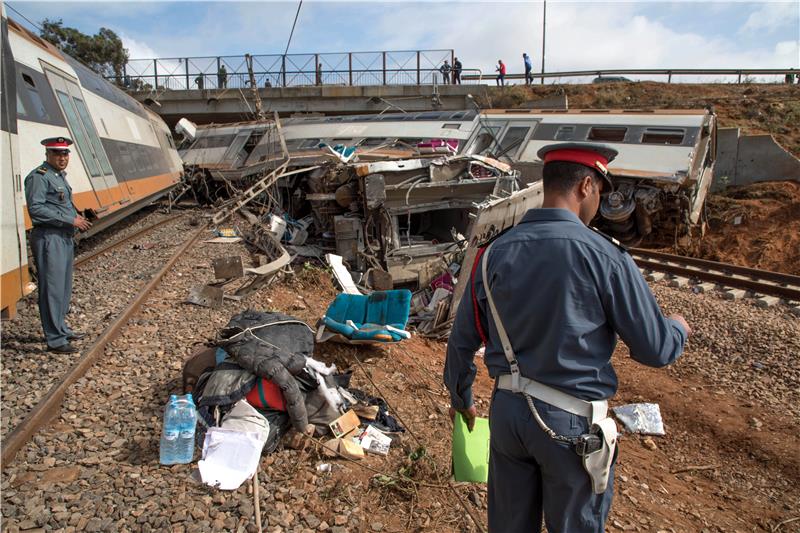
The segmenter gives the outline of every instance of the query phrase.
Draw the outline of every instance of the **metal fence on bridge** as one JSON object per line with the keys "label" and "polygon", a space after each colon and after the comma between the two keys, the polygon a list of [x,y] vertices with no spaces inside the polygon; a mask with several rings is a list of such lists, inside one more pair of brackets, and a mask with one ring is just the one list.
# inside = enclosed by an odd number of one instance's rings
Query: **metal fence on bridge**
{"label": "metal fence on bridge", "polygon": [[[356,86],[387,85],[420,85],[444,82],[440,68],[446,59],[451,66],[455,57],[453,49],[442,50],[388,51],[274,55],[252,55],[253,76],[257,87],[293,87],[323,85]],[[247,66],[247,56],[220,56],[215,57],[160,58],[156,59],[132,59],[125,65],[122,80],[111,80],[131,90],[167,89],[172,90],[199,89],[250,88],[250,76]]]}

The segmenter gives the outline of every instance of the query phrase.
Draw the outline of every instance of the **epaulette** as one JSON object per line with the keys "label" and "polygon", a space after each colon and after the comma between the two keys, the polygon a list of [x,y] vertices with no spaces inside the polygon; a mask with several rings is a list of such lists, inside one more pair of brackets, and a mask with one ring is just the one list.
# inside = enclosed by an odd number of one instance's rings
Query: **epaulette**
{"label": "epaulette", "polygon": [[48,169],[45,167],[43,166],[36,169],[36,172],[43,175],[47,173]]}
{"label": "epaulette", "polygon": [[622,244],[619,240],[607,234],[592,226],[588,226],[591,230],[605,239],[610,242],[624,253],[628,253],[628,248]]}

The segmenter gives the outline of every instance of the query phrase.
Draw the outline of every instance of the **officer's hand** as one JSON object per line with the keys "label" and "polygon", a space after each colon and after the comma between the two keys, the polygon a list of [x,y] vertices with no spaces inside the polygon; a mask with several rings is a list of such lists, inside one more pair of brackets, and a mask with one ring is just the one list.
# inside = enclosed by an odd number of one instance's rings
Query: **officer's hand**
{"label": "officer's hand", "polygon": [[80,215],[79,215],[74,218],[72,223],[74,227],[77,227],[81,231],[87,231],[92,225],[87,219]]}
{"label": "officer's hand", "polygon": [[473,405],[468,408],[461,410],[457,410],[450,406],[449,413],[452,422],[454,422],[455,414],[457,411],[462,414],[467,424],[468,429],[470,432],[473,430],[477,413],[476,407]]}
{"label": "officer's hand", "polygon": [[683,316],[679,314],[673,314],[668,317],[674,320],[681,324],[686,332],[688,338],[693,333],[691,328]]}

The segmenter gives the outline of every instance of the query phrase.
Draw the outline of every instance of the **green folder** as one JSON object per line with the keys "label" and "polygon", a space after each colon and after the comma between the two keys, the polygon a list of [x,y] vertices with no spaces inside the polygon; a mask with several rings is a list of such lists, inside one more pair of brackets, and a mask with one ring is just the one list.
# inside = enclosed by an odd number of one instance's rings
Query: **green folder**
{"label": "green folder", "polygon": [[460,482],[473,482],[486,483],[488,479],[488,467],[490,432],[488,418],[476,418],[472,433],[468,430],[467,425],[461,413],[456,413],[453,430],[452,443],[452,462],[455,481]]}

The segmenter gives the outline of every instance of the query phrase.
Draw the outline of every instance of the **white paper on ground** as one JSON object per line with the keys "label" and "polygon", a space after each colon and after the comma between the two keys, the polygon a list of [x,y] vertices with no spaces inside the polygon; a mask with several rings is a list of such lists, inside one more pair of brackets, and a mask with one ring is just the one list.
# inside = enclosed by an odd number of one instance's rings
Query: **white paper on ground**
{"label": "white paper on ground", "polygon": [[365,430],[357,437],[358,441],[362,448],[369,452],[381,455],[387,455],[391,445],[391,438],[373,426],[367,425]]}
{"label": "white paper on ground", "polygon": [[203,447],[202,459],[198,463],[199,470],[204,483],[222,490],[234,490],[239,487],[256,472],[264,444],[261,440],[258,433],[240,431],[216,427],[211,427],[207,431]]}
{"label": "white paper on ground", "polygon": [[334,272],[334,275],[341,286],[345,294],[361,294],[354,282],[350,273],[344,265],[342,256],[334,254],[326,254],[325,256],[326,260],[331,266]]}

